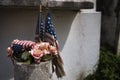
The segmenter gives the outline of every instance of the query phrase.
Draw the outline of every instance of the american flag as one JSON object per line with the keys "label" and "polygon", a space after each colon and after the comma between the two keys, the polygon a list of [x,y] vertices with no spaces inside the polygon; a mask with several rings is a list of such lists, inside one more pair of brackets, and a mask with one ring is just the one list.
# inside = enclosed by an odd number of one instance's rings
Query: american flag
{"label": "american flag", "polygon": [[47,41],[51,43],[51,44],[56,45],[57,49],[58,47],[59,49],[58,42],[55,30],[54,29],[54,28],[51,17],[50,13],[48,12],[46,17],[45,24],[45,39],[44,37],[45,41]]}
{"label": "american flag", "polygon": [[44,30],[45,32],[44,28],[44,24],[42,18],[41,11],[40,14],[39,13],[37,24],[36,29],[36,33],[35,34],[39,36],[39,37],[43,42],[44,34]]}
{"label": "american flag", "polygon": [[[48,12],[46,17],[45,26],[45,30],[44,41],[50,42],[54,47],[55,45],[57,49],[57,53],[58,53],[54,59],[53,57],[52,64],[53,73],[55,69],[56,74],[58,78],[63,78],[61,77],[65,76],[65,72],[63,66],[63,61],[59,53],[59,47],[57,38],[56,33],[54,29],[53,24],[52,22],[50,13]],[[55,66],[55,67],[54,68],[54,66]]]}

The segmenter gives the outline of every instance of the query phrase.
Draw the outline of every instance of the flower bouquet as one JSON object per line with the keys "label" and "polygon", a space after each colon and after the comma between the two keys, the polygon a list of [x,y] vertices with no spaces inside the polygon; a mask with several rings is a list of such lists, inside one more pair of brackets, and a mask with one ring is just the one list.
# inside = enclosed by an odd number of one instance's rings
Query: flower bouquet
{"label": "flower bouquet", "polygon": [[56,47],[52,45],[48,42],[41,42],[37,43],[32,41],[24,40],[20,40],[16,39],[12,41],[11,46],[10,45],[7,49],[7,56],[12,58],[14,60],[18,62],[28,63],[29,64],[34,63],[38,63],[49,60],[53,58],[53,56],[58,54],[57,51]]}

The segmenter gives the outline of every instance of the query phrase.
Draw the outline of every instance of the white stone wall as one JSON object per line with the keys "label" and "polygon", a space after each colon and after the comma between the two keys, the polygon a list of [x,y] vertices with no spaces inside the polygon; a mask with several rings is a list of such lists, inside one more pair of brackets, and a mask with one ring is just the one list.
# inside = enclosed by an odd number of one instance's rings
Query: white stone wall
{"label": "white stone wall", "polygon": [[[70,27],[69,33],[63,47],[61,55],[62,55],[63,59],[65,64],[64,63],[65,70],[67,74],[65,78],[61,79],[64,80],[78,80],[76,79],[81,78],[87,74],[92,72],[93,68],[94,70],[96,66],[99,58],[100,35],[100,13],[95,12],[91,13],[87,13],[83,12],[82,13],[78,12],[75,16]],[[62,17],[65,14],[57,14]],[[66,32],[64,28],[63,34],[65,32]],[[54,76],[54,80],[58,80],[55,78]],[[58,22],[59,20],[61,18],[58,18]]]}

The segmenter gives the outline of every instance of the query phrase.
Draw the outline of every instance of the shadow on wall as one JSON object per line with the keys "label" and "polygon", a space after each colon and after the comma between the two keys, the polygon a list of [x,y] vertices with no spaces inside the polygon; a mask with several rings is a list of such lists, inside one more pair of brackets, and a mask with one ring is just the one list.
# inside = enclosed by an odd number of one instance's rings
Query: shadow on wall
{"label": "shadow on wall", "polygon": [[64,47],[64,45],[66,41],[68,36],[69,36],[69,32],[71,28],[72,23],[75,17],[77,12],[72,11],[68,11],[62,10],[59,11],[55,10],[57,11],[52,11],[53,15],[52,14],[53,18],[53,22],[55,26],[54,25],[55,28],[59,43],[60,47],[60,49],[61,51]]}
{"label": "shadow on wall", "polygon": [[[6,9],[0,8],[0,49],[1,53],[0,58],[0,80],[9,80],[13,78],[13,66],[11,61],[6,56],[6,49],[10,44],[10,42],[14,39],[18,38],[19,39],[34,40],[34,36],[36,24],[37,22],[38,10],[30,9],[25,9],[17,8],[18,9],[13,8],[12,9],[4,8]],[[55,29],[57,34],[59,43],[60,45],[60,49],[62,50],[66,41],[68,36],[69,36],[69,32],[71,27],[70,27],[74,18],[76,14],[76,12],[72,11],[66,11],[62,10],[58,11],[57,10],[53,10],[51,11],[53,19],[53,24],[55,25]],[[45,17],[45,13],[43,13],[44,15]]]}

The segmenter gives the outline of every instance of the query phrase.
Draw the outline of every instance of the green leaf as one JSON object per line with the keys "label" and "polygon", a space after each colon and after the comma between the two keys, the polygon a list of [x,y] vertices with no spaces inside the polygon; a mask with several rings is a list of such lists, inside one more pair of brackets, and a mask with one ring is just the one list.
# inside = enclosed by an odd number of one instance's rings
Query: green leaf
{"label": "green leaf", "polygon": [[27,60],[23,63],[26,64],[31,64],[31,61],[29,60]]}
{"label": "green leaf", "polygon": [[51,55],[47,54],[49,55],[44,55],[41,59],[41,61],[45,62],[43,61],[48,61],[52,59],[53,58],[52,55]]}
{"label": "green leaf", "polygon": [[23,51],[21,58],[23,61],[27,61],[29,59],[30,55],[31,54],[27,51],[25,51],[24,53]]}

